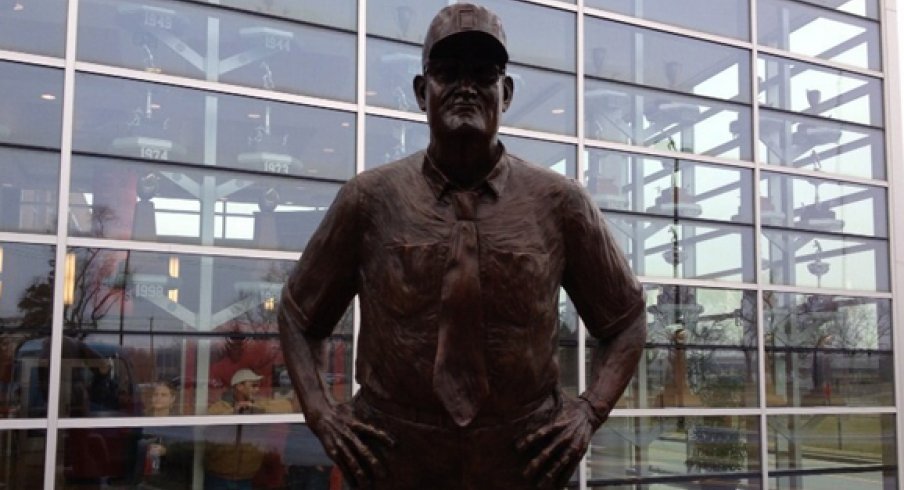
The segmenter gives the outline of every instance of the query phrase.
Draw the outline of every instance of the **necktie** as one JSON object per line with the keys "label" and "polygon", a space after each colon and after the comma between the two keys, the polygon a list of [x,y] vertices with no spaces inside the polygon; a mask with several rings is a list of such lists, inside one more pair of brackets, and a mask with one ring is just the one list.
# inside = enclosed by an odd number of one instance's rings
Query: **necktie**
{"label": "necktie", "polygon": [[455,213],[457,220],[452,229],[450,240],[450,248],[442,283],[437,352],[433,377],[434,391],[457,425],[461,427],[467,426],[476,415],[482,402],[489,392],[489,387],[486,372],[480,301],[480,282],[478,262],[478,233],[474,219],[478,196],[477,192],[457,192],[452,194]]}

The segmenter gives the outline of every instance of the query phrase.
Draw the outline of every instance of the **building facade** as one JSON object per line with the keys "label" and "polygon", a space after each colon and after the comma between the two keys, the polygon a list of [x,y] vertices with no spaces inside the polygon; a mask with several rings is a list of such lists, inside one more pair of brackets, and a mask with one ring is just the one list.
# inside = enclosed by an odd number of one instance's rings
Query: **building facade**
{"label": "building facade", "polygon": [[[343,181],[424,147],[429,136],[411,88],[427,23],[448,0],[0,0],[0,452],[0,488],[200,488],[214,479],[243,480],[253,488],[339,489],[343,483],[300,417],[278,342],[274,311],[281,284]],[[904,286],[904,228],[894,205],[904,187],[895,0],[480,0],[503,19],[508,35],[516,97],[503,120],[502,139],[509,151],[585,183],[646,289],[649,338],[637,374],[607,424],[598,432],[571,485],[581,488],[900,488],[902,342],[893,330],[904,311],[896,293]],[[564,293],[560,303],[560,359],[563,388],[574,395],[584,389],[592,344]],[[347,400],[353,392],[357,310],[352,306],[323,349],[323,371],[335,399]],[[227,411],[234,374],[251,369],[255,406],[248,414]]]}

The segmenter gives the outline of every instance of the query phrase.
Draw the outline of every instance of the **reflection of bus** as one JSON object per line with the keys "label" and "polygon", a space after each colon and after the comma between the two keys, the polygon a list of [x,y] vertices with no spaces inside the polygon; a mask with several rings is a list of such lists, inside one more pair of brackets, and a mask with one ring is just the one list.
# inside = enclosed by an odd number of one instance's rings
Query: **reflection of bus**
{"label": "reflection of bus", "polygon": [[[64,417],[107,417],[140,415],[141,409],[130,362],[122,356],[122,350],[119,346],[95,343],[86,343],[64,336],[61,367],[60,415]],[[135,475],[137,446],[141,430],[128,428],[88,428],[63,431],[64,475],[67,481],[82,482],[101,482],[126,481]],[[16,404],[22,417],[45,417],[47,412],[48,365],[49,337],[24,341],[16,350],[13,381],[10,385],[10,401]]]}

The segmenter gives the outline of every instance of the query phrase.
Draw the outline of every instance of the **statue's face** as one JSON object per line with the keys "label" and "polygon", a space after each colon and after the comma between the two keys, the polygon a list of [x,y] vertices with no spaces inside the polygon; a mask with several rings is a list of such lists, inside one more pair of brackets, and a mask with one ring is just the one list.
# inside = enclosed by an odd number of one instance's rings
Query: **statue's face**
{"label": "statue's face", "polygon": [[459,137],[472,135],[486,137],[495,134],[498,130],[502,114],[510,105],[513,89],[512,79],[504,74],[503,68],[493,61],[472,56],[460,55],[429,60],[424,75],[415,78],[415,92],[421,109],[426,111],[432,135],[436,137],[450,136]]}

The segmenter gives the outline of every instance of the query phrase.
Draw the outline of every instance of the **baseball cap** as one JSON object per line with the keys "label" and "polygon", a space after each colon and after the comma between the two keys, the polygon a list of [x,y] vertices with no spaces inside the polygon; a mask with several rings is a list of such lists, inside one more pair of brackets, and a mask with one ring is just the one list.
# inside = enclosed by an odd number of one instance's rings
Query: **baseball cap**
{"label": "baseball cap", "polygon": [[251,369],[240,369],[232,376],[231,381],[231,386],[234,386],[243,382],[248,381],[259,381],[264,377],[254,373]]}
{"label": "baseball cap", "polygon": [[497,15],[484,7],[468,3],[456,3],[443,8],[434,17],[429,27],[423,43],[422,64],[426,65],[427,61],[442,49],[451,45],[450,41],[469,37],[480,43],[482,48],[486,48],[493,58],[500,61],[503,66],[508,62],[509,56],[505,45],[506,39],[501,20]]}

